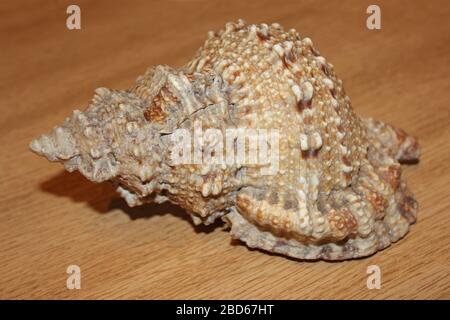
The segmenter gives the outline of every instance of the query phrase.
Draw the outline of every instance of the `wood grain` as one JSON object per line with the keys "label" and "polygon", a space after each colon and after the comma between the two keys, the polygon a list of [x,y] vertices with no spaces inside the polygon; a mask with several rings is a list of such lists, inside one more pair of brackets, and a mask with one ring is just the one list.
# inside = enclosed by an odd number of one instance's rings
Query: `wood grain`
{"label": "wood grain", "polygon": [[[449,195],[450,173],[449,115],[450,87],[450,5],[448,1],[377,1],[382,11],[382,30],[370,31],[365,26],[369,1],[229,1],[225,2],[205,1],[94,1],[77,1],[82,13],[82,30],[70,31],[65,27],[66,9],[72,1],[2,1],[0,5],[0,98],[1,179],[0,188],[0,298],[272,298],[300,299],[315,298],[429,298],[450,299],[450,199]],[[75,108],[85,108],[96,87],[126,88],[149,66],[158,64],[181,65],[192,56],[205,38],[207,31],[220,29],[226,21],[239,18],[252,22],[278,22],[287,28],[296,28],[302,36],[310,36],[321,52],[334,64],[358,113],[393,123],[420,137],[423,153],[420,164],[406,168],[405,175],[420,204],[419,220],[405,239],[385,250],[365,259],[335,263],[298,261],[249,249],[238,243],[233,243],[221,224],[208,227],[194,227],[181,209],[170,205],[151,205],[129,209],[108,184],[94,185],[77,173],[65,173],[60,165],[51,164],[29,152],[28,141],[59,123]],[[66,289],[66,267],[72,264],[81,266],[81,290]],[[382,273],[382,289],[368,291],[366,268],[373,264],[380,266]]]}

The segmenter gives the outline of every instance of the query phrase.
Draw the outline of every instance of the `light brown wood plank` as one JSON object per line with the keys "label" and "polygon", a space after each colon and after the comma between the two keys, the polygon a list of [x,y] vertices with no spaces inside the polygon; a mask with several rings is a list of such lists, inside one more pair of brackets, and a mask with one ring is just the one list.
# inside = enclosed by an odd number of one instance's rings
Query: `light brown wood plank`
{"label": "light brown wood plank", "polygon": [[[65,28],[66,8],[72,1],[5,1],[0,3],[0,97],[0,148],[0,298],[279,298],[294,299],[317,298],[450,298],[450,122],[449,118],[450,102],[450,5],[448,1],[377,1],[382,11],[382,30],[370,31],[365,26],[369,1],[154,1],[77,1],[82,10],[82,31],[70,31]],[[405,169],[406,177],[420,204],[419,219],[405,239],[385,250],[365,259],[336,263],[299,261],[248,249],[243,245],[232,243],[220,224],[210,227],[193,227],[183,210],[171,205],[151,205],[129,209],[108,184],[93,185],[77,173],[65,173],[61,166],[48,163],[28,150],[28,141],[59,123],[75,108],[85,108],[97,86],[125,89],[149,66],[157,64],[181,65],[190,59],[205,38],[207,31],[221,29],[225,22],[239,18],[252,22],[279,22],[286,28],[296,28],[302,36],[310,36],[318,48],[334,65],[358,113],[395,124],[420,138],[424,150],[420,164]],[[66,267],[72,264],[80,265],[82,274],[82,289],[69,291],[66,287]],[[366,286],[366,267],[373,264],[379,265],[382,272],[382,289],[369,291]]]}

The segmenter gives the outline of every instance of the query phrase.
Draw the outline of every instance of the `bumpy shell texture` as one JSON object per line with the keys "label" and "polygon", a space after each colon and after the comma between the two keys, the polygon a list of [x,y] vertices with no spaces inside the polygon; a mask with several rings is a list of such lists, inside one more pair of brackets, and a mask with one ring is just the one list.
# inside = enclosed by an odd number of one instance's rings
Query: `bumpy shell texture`
{"label": "bumpy shell texture", "polygon": [[[78,170],[92,182],[111,181],[131,207],[145,203],[170,201],[184,208],[196,224],[209,224],[221,217],[230,227],[231,235],[252,247],[301,259],[343,260],[371,255],[403,237],[416,219],[417,204],[401,176],[401,163],[417,162],[419,157],[418,141],[401,130],[376,120],[359,118],[354,112],[340,80],[335,74],[332,66],[315,48],[310,38],[301,38],[295,30],[284,31],[279,24],[248,24],[240,20],[217,33],[210,32],[206,41],[192,60],[179,70],[164,66],[152,67],[137,79],[135,86],[125,91],[98,88],[86,111],[75,111],[61,126],[31,142],[30,148],[38,154],[62,163],[68,171]],[[223,149],[236,152],[240,133],[259,132],[277,132],[279,139],[265,144],[271,154],[276,155],[276,171],[262,173],[271,164],[245,161],[204,162],[205,155],[214,156]],[[209,129],[224,140],[193,134],[194,139],[184,140],[184,146],[200,145],[200,157],[191,161],[174,164],[174,152],[179,149],[180,139],[199,129],[204,133]],[[244,138],[243,154],[251,149]],[[238,132],[231,139],[228,132]]]}

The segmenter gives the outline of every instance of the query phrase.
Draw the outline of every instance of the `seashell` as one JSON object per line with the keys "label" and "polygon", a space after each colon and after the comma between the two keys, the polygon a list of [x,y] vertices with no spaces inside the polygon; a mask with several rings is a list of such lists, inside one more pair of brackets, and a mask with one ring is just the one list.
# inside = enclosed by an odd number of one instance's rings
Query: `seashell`
{"label": "seashell", "polygon": [[170,201],[184,208],[196,224],[210,224],[221,217],[230,227],[232,237],[241,240],[251,247],[302,259],[340,260],[368,256],[402,238],[416,219],[417,204],[401,176],[401,163],[417,162],[419,155],[418,140],[400,129],[376,120],[358,117],[354,112],[332,65],[316,51],[310,38],[301,38],[294,29],[285,33],[279,24],[250,25],[241,20],[236,23],[228,23],[224,31],[210,32],[207,40],[192,60],[179,70],[163,65],[149,68],[129,90],[97,89],[91,103],[84,112],[77,111],[59,127],[31,142],[30,149],[49,160],[63,163],[68,171],[78,170],[92,182],[111,181],[130,206],[151,202]]}

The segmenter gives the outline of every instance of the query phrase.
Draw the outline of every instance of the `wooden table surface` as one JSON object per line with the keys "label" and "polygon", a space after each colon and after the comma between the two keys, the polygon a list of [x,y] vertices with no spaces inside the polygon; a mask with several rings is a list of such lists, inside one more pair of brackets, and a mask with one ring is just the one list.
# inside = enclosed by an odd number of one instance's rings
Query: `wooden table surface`
{"label": "wooden table surface", "polygon": [[[81,8],[81,30],[67,30],[66,25],[66,8],[73,1],[2,1],[0,5],[0,107],[0,152],[0,298],[226,298],[277,298],[290,299],[321,298],[450,298],[450,137],[449,115],[450,103],[450,5],[448,1],[375,1],[381,8],[382,30],[367,30],[366,25],[366,9],[373,1],[248,1],[164,1],[76,2]],[[160,64],[179,66],[191,58],[206,37],[207,31],[221,29],[225,22],[239,18],[252,22],[279,22],[286,28],[296,28],[302,36],[310,36],[322,54],[333,63],[358,113],[393,123],[420,138],[423,154],[420,164],[406,168],[405,175],[420,204],[419,219],[405,238],[391,247],[368,258],[337,263],[323,262],[305,262],[247,249],[244,245],[233,242],[221,223],[208,227],[194,227],[183,210],[171,205],[151,205],[130,209],[108,183],[97,185],[89,182],[78,173],[67,174],[60,165],[50,163],[27,150],[30,140],[58,124],[76,108],[85,108],[96,87],[127,88],[148,66]],[[67,268],[70,264],[81,267],[81,290],[66,289]],[[366,269],[372,264],[381,268],[382,289],[368,290]]]}

